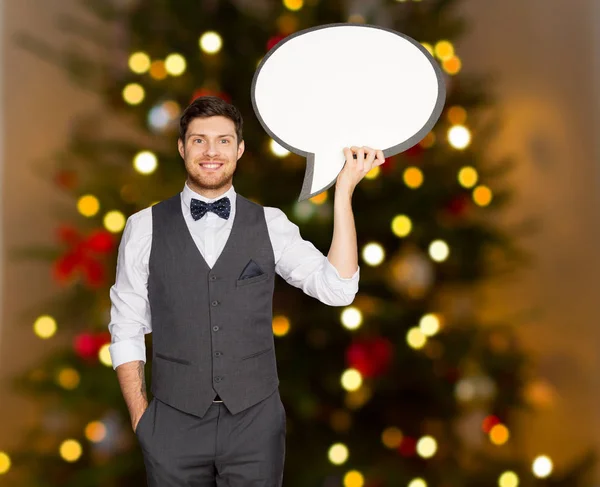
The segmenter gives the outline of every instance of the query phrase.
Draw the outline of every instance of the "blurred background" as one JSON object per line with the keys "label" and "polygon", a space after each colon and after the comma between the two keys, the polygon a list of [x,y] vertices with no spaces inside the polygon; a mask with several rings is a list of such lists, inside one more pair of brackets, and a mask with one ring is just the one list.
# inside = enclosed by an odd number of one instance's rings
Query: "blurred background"
{"label": "blurred background", "polygon": [[[331,240],[333,188],[303,205],[296,202],[303,175],[303,159],[273,145],[255,119],[250,104],[250,79],[262,56],[285,36],[302,29],[331,22],[361,22],[394,28],[427,45],[447,74],[448,98],[437,128],[412,150],[389,159],[381,173],[374,173],[360,183],[353,200],[355,208],[380,205],[388,210],[382,221],[371,222],[356,209],[361,277],[359,295],[349,309],[326,308],[278,279],[274,304],[274,321],[282,394],[289,422],[285,485],[386,485],[435,486],[600,485],[594,455],[600,446],[598,356],[599,269],[598,172],[600,5],[596,0],[548,1],[333,0],[147,1],[7,0],[0,3],[2,34],[1,186],[0,385],[0,485],[143,485],[143,466],[107,350],[108,298],[124,217],[180,191],[186,178],[175,150],[177,114],[196,96],[213,93],[243,110],[247,151],[234,179],[236,191],[266,206],[280,206],[325,255]],[[301,318],[294,309],[313,310]]]}

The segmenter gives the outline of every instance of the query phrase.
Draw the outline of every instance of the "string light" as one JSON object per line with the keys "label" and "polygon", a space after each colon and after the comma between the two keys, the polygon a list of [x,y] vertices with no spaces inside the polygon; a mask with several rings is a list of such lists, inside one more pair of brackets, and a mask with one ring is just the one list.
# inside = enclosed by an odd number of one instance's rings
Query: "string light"
{"label": "string light", "polygon": [[362,487],[364,484],[364,477],[359,471],[355,470],[350,470],[352,471],[347,472],[343,480],[344,487]]}
{"label": "string light", "polygon": [[142,102],[145,96],[145,92],[143,87],[137,83],[130,83],[124,87],[122,95],[126,103],[132,105],[136,105]]}
{"label": "string light", "polygon": [[129,58],[128,64],[131,71],[137,74],[142,74],[146,72],[150,67],[150,57],[144,52],[139,51],[131,54]]}
{"label": "string light", "polygon": [[73,462],[77,461],[80,457],[82,453],[82,448],[81,444],[77,441],[73,439],[69,439],[62,442],[59,448],[60,455],[65,461],[69,462]]}
{"label": "string light", "polygon": [[416,478],[412,480],[411,481],[408,485],[408,487],[427,487],[427,484],[424,479],[420,478]]}
{"label": "string light", "polygon": [[308,201],[313,204],[317,205],[321,205],[325,203],[327,201],[328,197],[328,192],[326,191],[322,191],[322,192],[310,198],[309,199]]}
{"label": "string light", "polygon": [[290,330],[290,322],[287,317],[282,315],[278,315],[273,318],[272,325],[274,335],[280,337],[284,336],[288,334]]}
{"label": "string light", "polygon": [[421,349],[426,344],[427,340],[427,336],[423,334],[419,327],[414,327],[409,329],[406,336],[406,340],[409,346],[414,349]]}
{"label": "string light", "polygon": [[549,476],[552,472],[553,468],[553,464],[550,458],[544,454],[540,456],[536,457],[533,463],[532,468],[533,473],[536,477],[541,478],[545,478]]}
{"label": "string light", "polygon": [[378,243],[369,243],[364,246],[362,253],[362,258],[368,265],[375,266],[380,265],[383,261],[385,257],[385,252],[382,246]]}
{"label": "string light", "polygon": [[150,76],[157,80],[164,80],[167,76],[167,70],[165,66],[165,62],[162,60],[156,60],[151,63],[150,70]]}
{"label": "string light", "polygon": [[123,213],[117,210],[114,210],[107,213],[104,217],[103,221],[104,227],[108,230],[113,233],[117,233],[123,230],[126,222],[126,219]]}
{"label": "string light", "polygon": [[98,353],[99,362],[107,366],[111,367],[112,365],[112,360],[109,351],[109,343],[105,343],[107,344],[102,345],[99,350]]}
{"label": "string light", "polygon": [[474,186],[477,182],[478,178],[478,174],[474,167],[466,166],[459,170],[458,175],[458,180],[460,185],[466,188],[470,188]]}
{"label": "string light", "polygon": [[351,306],[344,309],[341,314],[341,322],[344,328],[350,330],[354,330],[360,327],[363,321],[362,314],[359,308]]}
{"label": "string light", "polygon": [[449,122],[453,125],[461,125],[465,123],[467,118],[467,113],[465,109],[461,106],[457,105],[453,105],[446,111],[446,116]]}
{"label": "string light", "polygon": [[77,209],[80,214],[86,217],[91,217],[97,214],[100,208],[100,203],[97,197],[90,194],[87,194],[80,197],[77,202]]}
{"label": "string light", "polygon": [[57,324],[54,318],[48,315],[42,315],[36,319],[33,326],[35,334],[40,338],[46,339],[52,337],[56,332],[57,328]]}
{"label": "string light", "polygon": [[66,367],[61,369],[57,376],[56,382],[62,387],[67,390],[73,390],[79,385],[80,381],[80,375],[78,371],[70,367]]}
{"label": "string light", "polygon": [[423,182],[423,173],[419,168],[415,167],[409,167],[405,169],[403,175],[403,179],[406,185],[411,189],[415,189],[421,186]]}
{"label": "string light", "polygon": [[383,444],[390,449],[395,449],[399,447],[402,442],[403,438],[403,434],[402,434],[401,430],[396,427],[388,427],[383,431],[381,439]]}
{"label": "string light", "polygon": [[408,216],[404,215],[398,215],[393,218],[391,225],[392,231],[396,236],[403,238],[407,236],[411,232],[412,228],[412,221]]}
{"label": "string light", "polygon": [[361,373],[357,370],[353,368],[350,368],[343,372],[341,379],[341,384],[344,389],[348,391],[354,391],[360,388],[362,381],[362,377]]}
{"label": "string light", "polygon": [[300,10],[303,6],[305,1],[301,0],[283,0],[283,4],[287,9],[292,11],[296,11]]}
{"label": "string light", "polygon": [[178,76],[184,73],[186,69],[186,61],[184,57],[180,54],[176,53],[171,53],[173,54],[169,54],[165,60],[165,68],[167,73],[173,76]]}
{"label": "string light", "polygon": [[435,335],[439,331],[440,327],[440,321],[437,315],[432,313],[428,313],[421,318],[419,323],[419,327],[423,334],[429,337]]}
{"label": "string light", "polygon": [[421,45],[427,49],[431,56],[435,56],[434,47],[429,43],[425,42],[421,42]]}
{"label": "string light", "polygon": [[466,126],[458,124],[449,128],[447,136],[449,142],[451,146],[457,149],[464,149],[470,144],[471,136],[470,132]]}
{"label": "string light", "polygon": [[493,444],[497,445],[501,445],[505,444],[508,440],[510,435],[508,429],[505,425],[501,424],[497,424],[492,427],[489,434],[490,440]]}
{"label": "string light", "polygon": [[419,456],[423,458],[430,458],[436,453],[437,449],[437,442],[433,437],[429,436],[425,436],[420,438],[416,446],[416,450]]}
{"label": "string light", "polygon": [[155,171],[158,164],[158,161],[156,156],[153,152],[146,150],[137,153],[134,157],[133,164],[136,171],[142,174],[149,174]]}
{"label": "string light", "polygon": [[11,461],[10,457],[6,452],[2,451],[0,451],[0,474],[4,474],[7,473],[10,469],[11,465]]}
{"label": "string light", "polygon": [[286,157],[290,154],[290,152],[273,139],[271,139],[269,144],[269,148],[272,153],[277,157],[281,158]]}
{"label": "string light", "polygon": [[488,206],[491,202],[493,197],[492,192],[490,188],[484,185],[480,185],[474,189],[472,194],[474,202],[478,205],[482,207]]}
{"label": "string light", "polygon": [[348,448],[342,443],[336,443],[330,447],[328,453],[328,457],[330,462],[336,465],[340,465],[347,461],[349,454]]}
{"label": "string light", "polygon": [[432,242],[429,247],[429,254],[432,259],[437,262],[442,262],[448,258],[450,250],[447,244],[442,240],[439,239]]}
{"label": "string light", "polygon": [[84,432],[87,439],[91,442],[98,443],[102,441],[106,437],[107,431],[106,426],[100,421],[92,421],[86,425]]}
{"label": "string light", "polygon": [[442,62],[442,67],[448,74],[453,75],[457,74],[460,70],[462,66],[462,62],[458,56],[454,56],[448,59],[447,59]]}
{"label": "string light", "polygon": [[202,51],[208,54],[215,54],[221,50],[222,44],[222,38],[217,32],[213,31],[206,31],[199,39],[199,46]]}
{"label": "string light", "polygon": [[454,54],[454,47],[449,41],[445,40],[439,40],[435,45],[434,50],[435,54],[439,59],[443,61],[451,58]]}
{"label": "string light", "polygon": [[510,471],[506,471],[499,476],[498,483],[499,487],[518,487],[519,483],[519,479],[515,472]]}

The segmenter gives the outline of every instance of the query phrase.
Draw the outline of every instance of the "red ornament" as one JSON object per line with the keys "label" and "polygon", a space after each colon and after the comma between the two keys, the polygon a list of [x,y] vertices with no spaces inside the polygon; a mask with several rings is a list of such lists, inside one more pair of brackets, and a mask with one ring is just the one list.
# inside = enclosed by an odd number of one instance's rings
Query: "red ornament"
{"label": "red ornament", "polygon": [[65,283],[79,274],[83,277],[88,286],[95,289],[101,287],[105,280],[105,272],[103,262],[98,258],[103,254],[108,254],[115,248],[116,244],[113,236],[108,232],[102,229],[93,231],[89,237],[84,238],[72,227],[63,224],[58,231],[59,239],[69,247],[68,252],[53,263],[53,276],[58,283]]}
{"label": "red ornament", "polygon": [[398,447],[398,452],[403,456],[407,457],[414,456],[416,452],[416,441],[413,437],[404,436],[401,443]]}
{"label": "red ornament", "polygon": [[73,346],[75,351],[80,358],[85,359],[89,359],[97,357],[98,349],[96,345],[96,341],[94,336],[90,333],[82,333],[74,338]]}
{"label": "red ornament", "polygon": [[447,205],[445,209],[447,213],[453,216],[459,217],[464,215],[467,210],[470,206],[470,200],[468,196],[464,194],[462,194],[453,198]]}
{"label": "red ornament", "polygon": [[218,97],[222,99],[228,103],[231,103],[231,98],[227,93],[220,91],[213,90],[208,88],[200,88],[195,90],[190,101],[190,103],[196,99],[203,96],[214,96]]}
{"label": "red ornament", "polygon": [[375,337],[355,341],[347,350],[346,355],[346,359],[349,366],[355,368],[361,373],[363,377],[375,377],[384,374],[388,369],[391,363],[393,348],[390,341],[382,337]]}
{"label": "red ornament", "polygon": [[493,415],[488,415],[482,422],[482,429],[484,433],[489,434],[489,433],[494,426],[501,423],[501,421],[497,416]]}
{"label": "red ornament", "polygon": [[97,333],[94,337],[96,349],[99,351],[104,345],[111,342],[111,335],[109,331],[107,331],[109,330]]}
{"label": "red ornament", "polygon": [[267,51],[269,51],[279,42],[287,36],[283,35],[275,35],[270,38],[267,43]]}
{"label": "red ornament", "polygon": [[54,178],[54,182],[60,187],[68,190],[72,189],[76,186],[77,180],[77,176],[74,171],[66,170],[61,170],[56,174]]}
{"label": "red ornament", "polygon": [[394,162],[393,157],[387,157],[389,158],[385,158],[385,162],[380,166],[382,173],[387,174],[391,173],[393,171],[394,167],[393,162]]}

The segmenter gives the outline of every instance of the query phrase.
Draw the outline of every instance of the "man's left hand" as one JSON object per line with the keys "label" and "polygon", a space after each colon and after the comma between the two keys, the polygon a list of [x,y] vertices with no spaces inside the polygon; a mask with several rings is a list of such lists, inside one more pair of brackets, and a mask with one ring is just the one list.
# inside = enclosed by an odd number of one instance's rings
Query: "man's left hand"
{"label": "man's left hand", "polygon": [[[383,151],[364,146],[363,147],[353,146],[349,148],[345,147],[343,150],[346,160],[344,167],[337,177],[336,186],[336,191],[340,189],[347,190],[352,193],[355,187],[370,170],[374,167],[383,164],[385,161]],[[355,160],[353,154],[356,154],[357,158]]]}

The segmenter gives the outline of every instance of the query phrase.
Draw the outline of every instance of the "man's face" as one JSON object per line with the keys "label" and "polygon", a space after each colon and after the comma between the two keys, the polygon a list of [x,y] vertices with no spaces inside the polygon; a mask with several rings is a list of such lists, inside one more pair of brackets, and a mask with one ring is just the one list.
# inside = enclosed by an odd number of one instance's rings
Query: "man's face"
{"label": "man's face", "polygon": [[[197,192],[211,190],[218,194],[224,190],[229,189],[237,165],[237,161],[244,152],[244,140],[238,146],[234,122],[225,116],[213,116],[205,118],[196,118],[191,121],[188,126],[185,140],[178,139],[179,153],[184,160],[190,187]],[[210,167],[210,163],[219,164],[214,169]]]}

